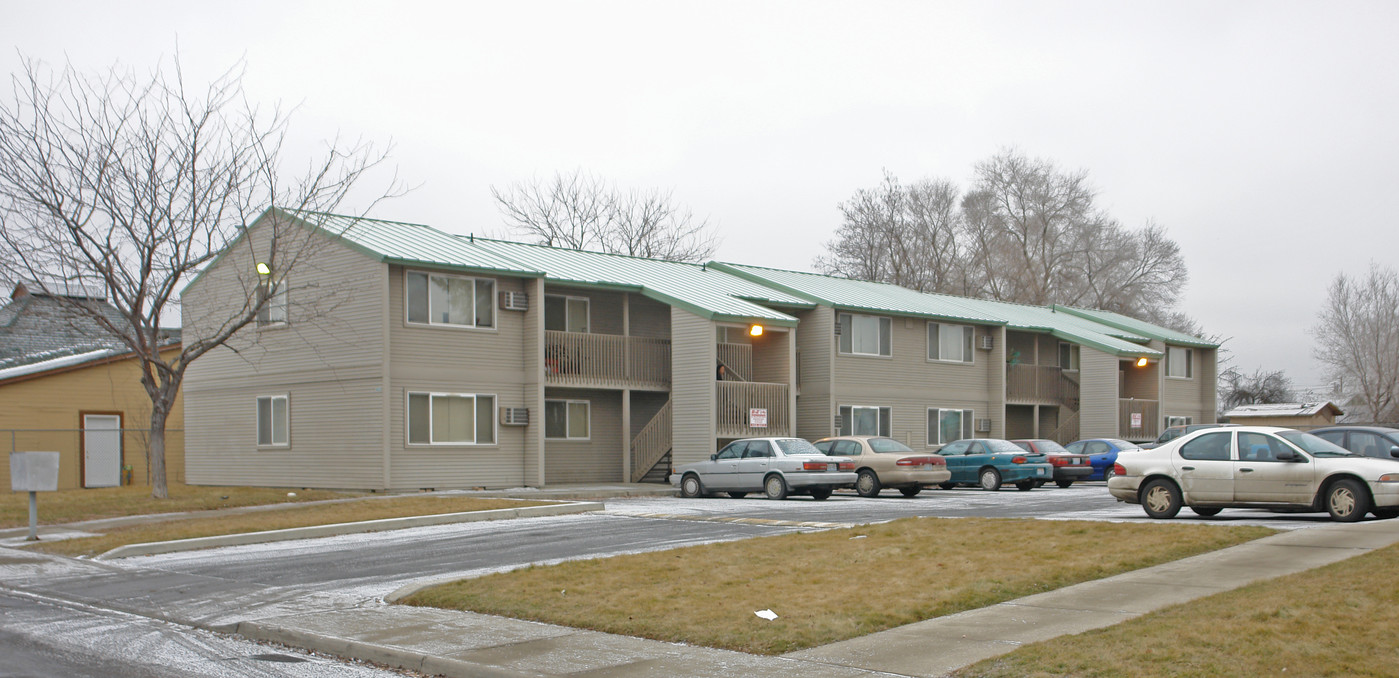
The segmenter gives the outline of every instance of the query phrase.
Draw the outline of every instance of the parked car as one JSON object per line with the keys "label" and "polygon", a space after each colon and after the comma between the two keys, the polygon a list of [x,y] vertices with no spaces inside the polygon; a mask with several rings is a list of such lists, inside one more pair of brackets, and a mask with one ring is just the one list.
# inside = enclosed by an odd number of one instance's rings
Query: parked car
{"label": "parked car", "polygon": [[856,481],[855,464],[851,459],[826,456],[804,439],[779,437],[741,439],[728,444],[708,460],[681,465],[669,477],[670,484],[679,487],[683,497],[698,497],[722,490],[735,499],[752,492],[762,491],[769,499],[784,499],[790,494],[808,494],[817,500],[826,500],[835,488],[853,485]]}
{"label": "parked car", "polygon": [[1003,483],[1013,483],[1019,490],[1026,491],[1037,487],[1037,482],[1047,481],[1053,477],[1053,468],[1045,459],[1044,455],[1027,452],[1009,441],[997,439],[963,439],[945,445],[937,452],[945,458],[951,477],[949,481],[939,484],[946,490],[961,484],[975,484],[988,491],[998,491]]}
{"label": "parked car", "polygon": [[1191,433],[1200,430],[1211,428],[1216,428],[1234,425],[1230,424],[1209,423],[1211,424],[1196,424],[1172,426],[1164,429],[1155,441],[1140,445],[1140,449],[1151,449],[1157,446],[1162,445],[1175,439],[1187,433]]}
{"label": "parked car", "polygon": [[1374,426],[1333,426],[1312,430],[1308,432],[1359,455],[1384,459],[1399,459],[1399,429]]}
{"label": "parked car", "polygon": [[935,454],[918,453],[893,438],[868,436],[844,436],[820,439],[814,442],[814,447],[827,455],[847,458],[853,461],[857,477],[855,488],[861,497],[876,497],[884,487],[898,489],[904,497],[914,497],[924,488],[948,481],[951,476],[943,457]]}
{"label": "parked car", "polygon": [[[1042,439],[1019,439],[1010,441],[1024,450],[1045,455],[1048,462],[1053,468],[1053,480],[1061,488],[1069,488],[1075,480],[1087,480],[1094,470],[1089,455],[1072,453],[1064,447],[1052,440]],[[1038,485],[1042,485],[1044,481],[1036,481]]]}
{"label": "parked car", "polygon": [[1089,455],[1092,472],[1083,480],[1106,480],[1112,475],[1119,451],[1144,449],[1132,442],[1119,439],[1103,438],[1081,440],[1070,444],[1065,448],[1071,453]]}
{"label": "parked car", "polygon": [[1225,508],[1245,507],[1293,511],[1327,511],[1333,520],[1351,522],[1360,520],[1368,511],[1384,519],[1399,516],[1399,468],[1391,462],[1357,455],[1317,436],[1290,429],[1273,427],[1251,426],[1197,431],[1154,449],[1121,453],[1117,461],[1117,474],[1108,481],[1109,492],[1120,501],[1140,504],[1150,518],[1173,518],[1183,505],[1202,516],[1213,516]]}

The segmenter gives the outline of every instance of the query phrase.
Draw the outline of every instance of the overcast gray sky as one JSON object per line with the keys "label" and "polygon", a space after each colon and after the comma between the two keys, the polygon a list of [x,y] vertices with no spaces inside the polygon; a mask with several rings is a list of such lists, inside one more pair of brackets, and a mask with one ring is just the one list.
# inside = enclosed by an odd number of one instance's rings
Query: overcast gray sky
{"label": "overcast gray sky", "polygon": [[97,70],[118,61],[145,69],[178,47],[191,80],[203,81],[245,56],[247,94],[257,102],[299,104],[294,130],[305,140],[341,135],[395,141],[398,173],[418,189],[373,214],[459,232],[500,233],[502,224],[489,188],[580,167],[630,187],[662,186],[719,227],[719,259],[806,270],[841,221],[835,204],[879,181],[886,167],[906,182],[932,175],[968,183],[974,163],[1009,145],[1090,173],[1103,205],[1128,226],[1154,219],[1182,246],[1191,277],[1183,308],[1228,341],[1240,368],[1284,369],[1302,386],[1321,382],[1308,333],[1334,274],[1364,269],[1371,260],[1399,267],[1395,209],[1399,161],[1399,2],[1068,2],[414,3],[294,2],[43,2],[0,0],[4,67],[13,74],[25,56]]}

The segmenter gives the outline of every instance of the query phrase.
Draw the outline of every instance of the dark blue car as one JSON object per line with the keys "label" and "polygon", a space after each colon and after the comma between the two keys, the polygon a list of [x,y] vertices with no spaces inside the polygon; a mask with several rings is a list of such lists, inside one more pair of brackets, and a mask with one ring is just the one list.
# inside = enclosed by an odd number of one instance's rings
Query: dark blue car
{"label": "dark blue car", "polygon": [[1112,476],[1112,468],[1116,462],[1118,453],[1123,450],[1129,450],[1142,449],[1138,445],[1124,440],[1116,439],[1100,438],[1076,441],[1066,446],[1067,450],[1075,454],[1085,454],[1089,455],[1093,471],[1091,475],[1087,476],[1085,480],[1105,480]]}

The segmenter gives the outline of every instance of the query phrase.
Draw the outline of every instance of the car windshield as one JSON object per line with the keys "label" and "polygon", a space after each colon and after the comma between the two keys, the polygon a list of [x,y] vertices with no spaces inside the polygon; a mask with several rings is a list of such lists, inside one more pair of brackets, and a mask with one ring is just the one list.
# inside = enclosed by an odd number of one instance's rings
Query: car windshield
{"label": "car windshield", "polygon": [[1292,443],[1312,455],[1322,457],[1355,456],[1352,452],[1312,434],[1295,431],[1284,431],[1278,433],[1279,436]]}
{"label": "car windshield", "polygon": [[783,455],[819,455],[824,454],[810,443],[802,439],[791,438],[789,439],[778,439],[774,441]]}
{"label": "car windshield", "polygon": [[1139,445],[1128,441],[1115,439],[1109,439],[1109,441],[1120,450],[1124,450],[1141,449]]}
{"label": "car windshield", "polygon": [[1026,452],[1016,445],[1007,441],[998,439],[983,439],[982,441],[992,453],[1013,453],[1018,454]]}
{"label": "car windshield", "polygon": [[870,447],[875,453],[912,453],[913,450],[899,441],[889,438],[872,438],[867,441]]}
{"label": "car windshield", "polygon": [[1039,440],[1035,442],[1039,453],[1050,454],[1071,454],[1066,448],[1051,440]]}

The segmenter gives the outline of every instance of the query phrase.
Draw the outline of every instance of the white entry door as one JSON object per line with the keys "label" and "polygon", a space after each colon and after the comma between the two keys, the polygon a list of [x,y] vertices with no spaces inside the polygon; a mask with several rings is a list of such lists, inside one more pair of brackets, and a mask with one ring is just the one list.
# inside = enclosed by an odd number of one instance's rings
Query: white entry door
{"label": "white entry door", "polygon": [[117,415],[83,415],[83,423],[84,487],[113,487],[119,485],[120,480],[121,450],[121,417]]}

